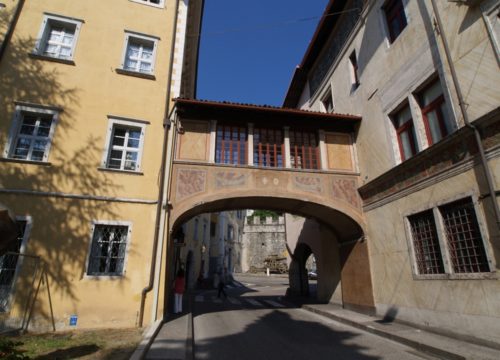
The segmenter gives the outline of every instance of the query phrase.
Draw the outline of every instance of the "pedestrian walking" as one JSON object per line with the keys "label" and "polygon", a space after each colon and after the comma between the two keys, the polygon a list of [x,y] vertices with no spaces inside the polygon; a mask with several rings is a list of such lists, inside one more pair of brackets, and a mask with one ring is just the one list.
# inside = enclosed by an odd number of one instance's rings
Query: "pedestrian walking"
{"label": "pedestrian walking", "polygon": [[179,270],[176,277],[174,281],[174,312],[175,314],[183,312],[182,311],[182,302],[183,294],[185,290],[185,281],[184,272],[181,268]]}
{"label": "pedestrian walking", "polygon": [[227,295],[224,289],[226,284],[227,278],[227,271],[225,268],[224,271],[220,276],[218,287],[218,298],[220,298],[221,293],[223,294],[226,299],[227,297]]}

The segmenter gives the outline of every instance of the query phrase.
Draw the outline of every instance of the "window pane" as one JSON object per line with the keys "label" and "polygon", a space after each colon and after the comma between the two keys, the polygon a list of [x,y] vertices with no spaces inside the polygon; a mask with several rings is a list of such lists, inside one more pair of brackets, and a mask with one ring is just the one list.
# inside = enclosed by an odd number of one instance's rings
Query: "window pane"
{"label": "window pane", "polygon": [[436,111],[432,111],[427,113],[426,114],[428,123],[430,132],[431,132],[432,142],[435,143],[442,139],[439,119]]}
{"label": "window pane", "polygon": [[37,119],[36,117],[28,115],[23,116],[23,120],[20,131],[21,134],[32,135],[34,134],[35,127]]}
{"label": "window pane", "polygon": [[52,120],[53,119],[40,119],[37,134],[37,136],[43,137],[47,137],[49,136]]}

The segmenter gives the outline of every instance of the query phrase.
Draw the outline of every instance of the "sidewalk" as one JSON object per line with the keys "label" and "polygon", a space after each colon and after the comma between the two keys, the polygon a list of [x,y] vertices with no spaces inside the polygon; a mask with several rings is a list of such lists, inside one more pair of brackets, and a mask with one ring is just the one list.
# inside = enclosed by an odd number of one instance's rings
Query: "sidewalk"
{"label": "sidewalk", "polygon": [[305,304],[302,308],[337,321],[406,345],[417,350],[442,359],[463,360],[461,359],[486,360],[496,360],[500,359],[500,350],[494,349],[430,332],[397,322],[386,322],[379,318],[374,317],[343,309],[340,305],[328,304]]}

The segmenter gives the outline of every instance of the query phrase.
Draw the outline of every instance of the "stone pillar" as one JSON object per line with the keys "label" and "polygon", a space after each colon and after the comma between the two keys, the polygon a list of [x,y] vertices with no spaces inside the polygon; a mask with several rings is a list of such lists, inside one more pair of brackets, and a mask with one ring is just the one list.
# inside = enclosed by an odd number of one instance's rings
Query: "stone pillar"
{"label": "stone pillar", "polygon": [[284,129],[284,149],[285,147],[284,162],[285,168],[291,168],[290,146],[290,141],[289,128],[290,127],[286,126],[282,129]]}
{"label": "stone pillar", "polygon": [[217,121],[215,120],[211,120],[210,123],[210,142],[209,159],[209,163],[215,163],[215,159],[216,141]]}
{"label": "stone pillar", "polygon": [[320,165],[322,170],[328,170],[328,162],[326,145],[325,140],[326,139],[325,132],[324,130],[319,130],[319,147]]}
{"label": "stone pillar", "polygon": [[248,131],[247,150],[247,164],[251,166],[254,165],[253,160],[253,146],[254,148],[253,139],[253,123],[248,123]]}

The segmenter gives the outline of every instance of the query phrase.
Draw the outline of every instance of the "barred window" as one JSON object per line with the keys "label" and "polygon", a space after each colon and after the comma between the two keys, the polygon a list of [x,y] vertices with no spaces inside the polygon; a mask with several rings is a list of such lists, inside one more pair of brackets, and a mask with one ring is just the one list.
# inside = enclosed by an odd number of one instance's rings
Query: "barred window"
{"label": "barred window", "polygon": [[456,273],[469,273],[488,272],[489,270],[486,254],[473,204],[471,198],[467,198],[446,205],[439,208],[443,219],[453,270]]}
{"label": "barred window", "polygon": [[423,212],[409,217],[417,267],[419,274],[441,274],[445,273],[443,263],[441,251],[439,244],[438,236],[432,209],[427,211]]}
{"label": "barred window", "polygon": [[247,164],[247,135],[246,128],[237,126],[222,125],[218,125],[217,128],[216,151],[216,163],[239,165],[243,165]]}
{"label": "barred window", "polygon": [[18,220],[16,221],[19,231],[17,239],[5,251],[10,253],[0,256],[0,313],[8,311],[10,295],[13,287],[16,273],[18,267],[19,257],[18,253],[21,253],[21,248],[25,234],[27,224],[27,220]]}
{"label": "barred window", "polygon": [[284,167],[283,155],[284,153],[284,146],[283,133],[282,129],[277,129],[255,128],[253,137],[254,145],[254,165],[262,167]]}
{"label": "barred window", "polygon": [[290,140],[290,150],[291,164],[292,168],[303,169],[320,169],[317,138],[315,133],[296,130],[292,130],[289,132]]}
{"label": "barred window", "polygon": [[92,243],[87,275],[122,275],[124,270],[124,262],[126,251],[129,228],[128,226],[118,225],[96,224],[94,228]]}

